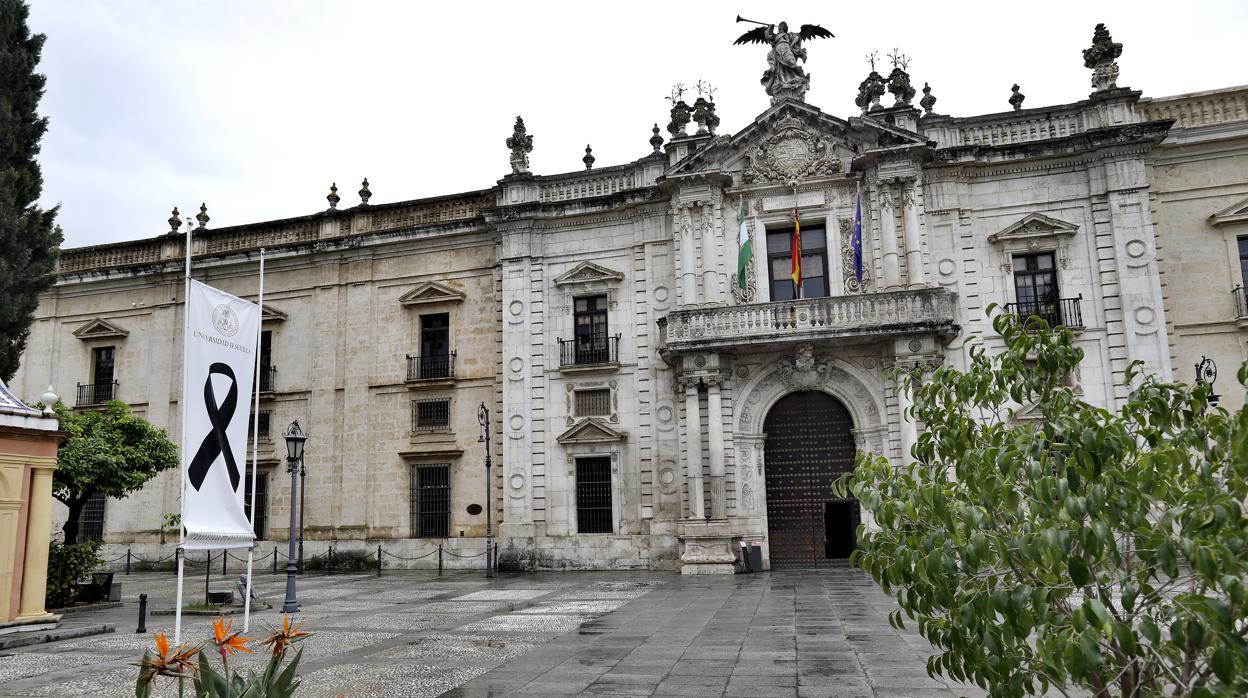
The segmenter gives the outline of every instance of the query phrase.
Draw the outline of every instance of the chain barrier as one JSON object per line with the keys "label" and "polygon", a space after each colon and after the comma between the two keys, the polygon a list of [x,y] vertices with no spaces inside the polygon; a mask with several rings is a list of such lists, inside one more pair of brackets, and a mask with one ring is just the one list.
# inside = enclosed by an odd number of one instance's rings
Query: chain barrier
{"label": "chain barrier", "polygon": [[383,555],[388,556],[394,559],[398,560],[413,561],[423,559],[429,557],[438,553],[438,549],[434,549],[425,554],[413,557],[405,557],[382,550]]}
{"label": "chain barrier", "polygon": [[461,555],[449,549],[444,552],[447,554],[459,558],[465,559],[469,559],[479,557],[485,555],[486,551],[471,555]]}
{"label": "chain barrier", "polygon": [[[441,545],[423,554],[414,556],[405,556],[386,551],[379,545],[376,551],[372,551],[350,558],[344,558],[331,547],[323,553],[303,557],[304,564],[323,559],[326,575],[345,565],[351,565],[370,558],[376,558],[378,566],[378,576],[380,576],[385,557],[400,561],[417,561],[437,555],[438,561],[438,573],[442,572],[444,555],[448,555],[461,559],[473,559],[486,555],[487,550],[472,554],[460,554]],[[147,559],[127,549],[126,554],[110,559],[102,561],[101,564],[111,564],[126,560],[126,575],[130,572],[131,562],[153,566],[173,559],[175,568],[180,557],[186,569],[201,568],[212,564],[217,557],[210,550],[204,560],[193,559],[176,549],[169,555],[153,559]],[[289,561],[290,557],[275,547],[272,551],[253,558],[253,564],[271,560],[271,574],[282,574],[281,563]],[[228,549],[220,552],[224,575],[226,562],[230,557],[239,562],[246,562],[246,558],[234,554]]]}

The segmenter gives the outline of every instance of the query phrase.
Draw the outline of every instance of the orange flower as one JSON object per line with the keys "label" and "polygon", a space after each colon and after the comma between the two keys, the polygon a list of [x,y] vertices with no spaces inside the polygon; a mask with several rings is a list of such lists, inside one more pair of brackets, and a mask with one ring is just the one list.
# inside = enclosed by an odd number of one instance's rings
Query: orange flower
{"label": "orange flower", "polygon": [[202,646],[181,645],[170,655],[170,648],[166,635],[162,632],[155,637],[157,654],[154,658],[145,652],[143,659],[138,665],[141,669],[139,681],[142,686],[150,686],[157,676],[167,676],[183,678],[189,674],[195,674],[196,668],[191,660]]}
{"label": "orange flower", "polygon": [[288,646],[312,635],[312,633],[300,630],[303,624],[302,622],[291,627],[291,617],[286,613],[283,617],[283,625],[282,629],[272,628],[270,636],[262,643],[266,645],[272,645],[273,656],[277,657],[285,653]]}
{"label": "orange flower", "polygon": [[226,663],[228,655],[234,652],[241,652],[252,653],[251,649],[245,645],[254,638],[241,637],[241,632],[230,633],[233,621],[226,622],[223,618],[218,618],[214,623],[213,627],[214,635],[213,642],[219,649],[223,664]]}

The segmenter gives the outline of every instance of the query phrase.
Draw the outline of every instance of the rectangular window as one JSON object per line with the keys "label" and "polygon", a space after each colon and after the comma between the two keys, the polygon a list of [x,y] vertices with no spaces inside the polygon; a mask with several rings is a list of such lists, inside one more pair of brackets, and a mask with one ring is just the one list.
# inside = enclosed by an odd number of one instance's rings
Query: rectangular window
{"label": "rectangular window", "polygon": [[106,347],[98,347],[92,350],[91,381],[87,384],[78,386],[77,405],[94,405],[115,399],[115,346]]}
{"label": "rectangular window", "polygon": [[611,414],[611,392],[609,388],[582,390],[574,390],[575,417],[600,416],[606,416]]}
{"label": "rectangular window", "polygon": [[[260,471],[256,475],[256,512],[253,527],[257,541],[265,539],[267,524],[267,515],[268,503],[267,498],[269,473]],[[245,481],[244,506],[246,515],[251,516],[252,485],[250,476],[246,476]]]}
{"label": "rectangular window", "polygon": [[410,497],[410,513],[411,537],[416,538],[445,538],[449,536],[450,505],[449,488],[449,464],[438,464],[434,465],[412,465],[411,470]]}
{"label": "rectangular window", "polygon": [[[263,410],[258,413],[258,420],[254,421],[249,421],[248,425],[249,429],[248,442],[251,442],[253,433],[258,433],[258,439],[261,441],[270,441],[270,423],[271,411],[267,410]],[[258,421],[258,432],[253,431]]]}
{"label": "rectangular window", "polygon": [[424,379],[450,377],[449,317],[447,313],[420,315],[420,351],[417,378]]}
{"label": "rectangular window", "polygon": [[[829,295],[827,245],[824,225],[803,225],[801,229],[802,275],[802,298],[825,297]],[[792,246],[794,229],[767,230],[767,255],[771,289],[771,301],[793,300],[795,288],[792,277]]]}
{"label": "rectangular window", "polygon": [[412,401],[412,432],[441,430],[449,428],[449,397],[440,399],[416,400]]}
{"label": "rectangular window", "polygon": [[1239,259],[1241,274],[1241,281],[1246,289],[1248,286],[1248,237],[1241,237],[1237,239],[1238,247]]}
{"label": "rectangular window", "polygon": [[577,533],[613,533],[612,512],[611,457],[576,458]]}
{"label": "rectangular window", "polygon": [[259,378],[260,388],[261,392],[270,392],[274,390],[274,381],[276,369],[272,365],[271,353],[272,345],[272,331],[261,331],[259,366],[260,371]]}
{"label": "rectangular window", "polygon": [[104,528],[106,503],[106,497],[97,494],[90,497],[85,503],[79,517],[79,529],[77,542],[102,541]]}
{"label": "rectangular window", "polygon": [[606,294],[576,298],[574,302],[574,330],[573,361],[566,363],[583,364],[606,363],[612,360],[610,342],[608,335],[608,299]]}
{"label": "rectangular window", "polygon": [[1043,252],[1041,253],[1012,255],[1016,296],[1016,313],[1022,321],[1033,316],[1041,317],[1051,326],[1063,325],[1059,304],[1059,293],[1053,252]]}

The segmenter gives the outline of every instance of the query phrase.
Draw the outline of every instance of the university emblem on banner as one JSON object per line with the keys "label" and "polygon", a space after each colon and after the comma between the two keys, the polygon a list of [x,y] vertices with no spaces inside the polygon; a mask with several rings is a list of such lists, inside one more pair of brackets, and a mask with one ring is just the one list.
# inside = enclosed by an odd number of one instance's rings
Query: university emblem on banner
{"label": "university emblem on banner", "polygon": [[214,308],[211,319],[214,328],[224,337],[231,337],[235,335],[239,328],[239,320],[236,313],[232,310],[229,304],[220,304]]}

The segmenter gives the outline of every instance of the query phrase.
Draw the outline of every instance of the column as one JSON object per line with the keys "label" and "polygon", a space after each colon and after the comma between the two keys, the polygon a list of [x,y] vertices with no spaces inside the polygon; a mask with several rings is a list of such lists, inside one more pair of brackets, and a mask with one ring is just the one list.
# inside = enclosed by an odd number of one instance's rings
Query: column
{"label": "column", "polygon": [[702,244],[701,266],[703,281],[703,293],[702,302],[707,303],[716,303],[720,301],[718,280],[716,276],[716,239],[715,220],[713,214],[713,206],[709,203],[704,203],[701,208]]}
{"label": "column", "polygon": [[18,619],[28,619],[49,616],[45,609],[50,525],[51,521],[50,510],[52,499],[52,474],[55,463],[49,465],[31,464],[29,509],[26,532],[25,561],[21,586]]}
{"label": "column", "polygon": [[907,272],[910,287],[921,287],[926,286],[926,275],[923,267],[921,246],[922,240],[920,233],[917,206],[917,180],[910,180],[903,185],[903,231],[906,248]]}
{"label": "column", "polygon": [[883,285],[885,289],[894,289],[900,286],[899,253],[895,225],[893,204],[892,185],[885,182],[880,184],[879,197],[880,227],[881,243],[883,258]]}
{"label": "column", "polygon": [[697,303],[697,279],[693,229],[690,209],[686,206],[680,206],[677,210],[677,218],[678,234],[680,238],[680,269],[682,284],[682,304],[691,305]]}
{"label": "column", "polygon": [[711,501],[711,520],[723,520],[725,516],[726,503],[723,426],[720,376],[716,375],[706,379],[708,384],[708,419]]}
{"label": "column", "polygon": [[686,414],[686,468],[689,505],[689,518],[700,520],[705,518],[704,508],[700,420],[700,410],[697,379],[685,377],[680,379],[685,391]]}
{"label": "column", "polygon": [[912,459],[911,451],[917,442],[917,426],[912,415],[908,414],[913,406],[913,402],[908,392],[899,389],[897,397],[898,401],[900,441],[902,457],[901,462],[906,464]]}

